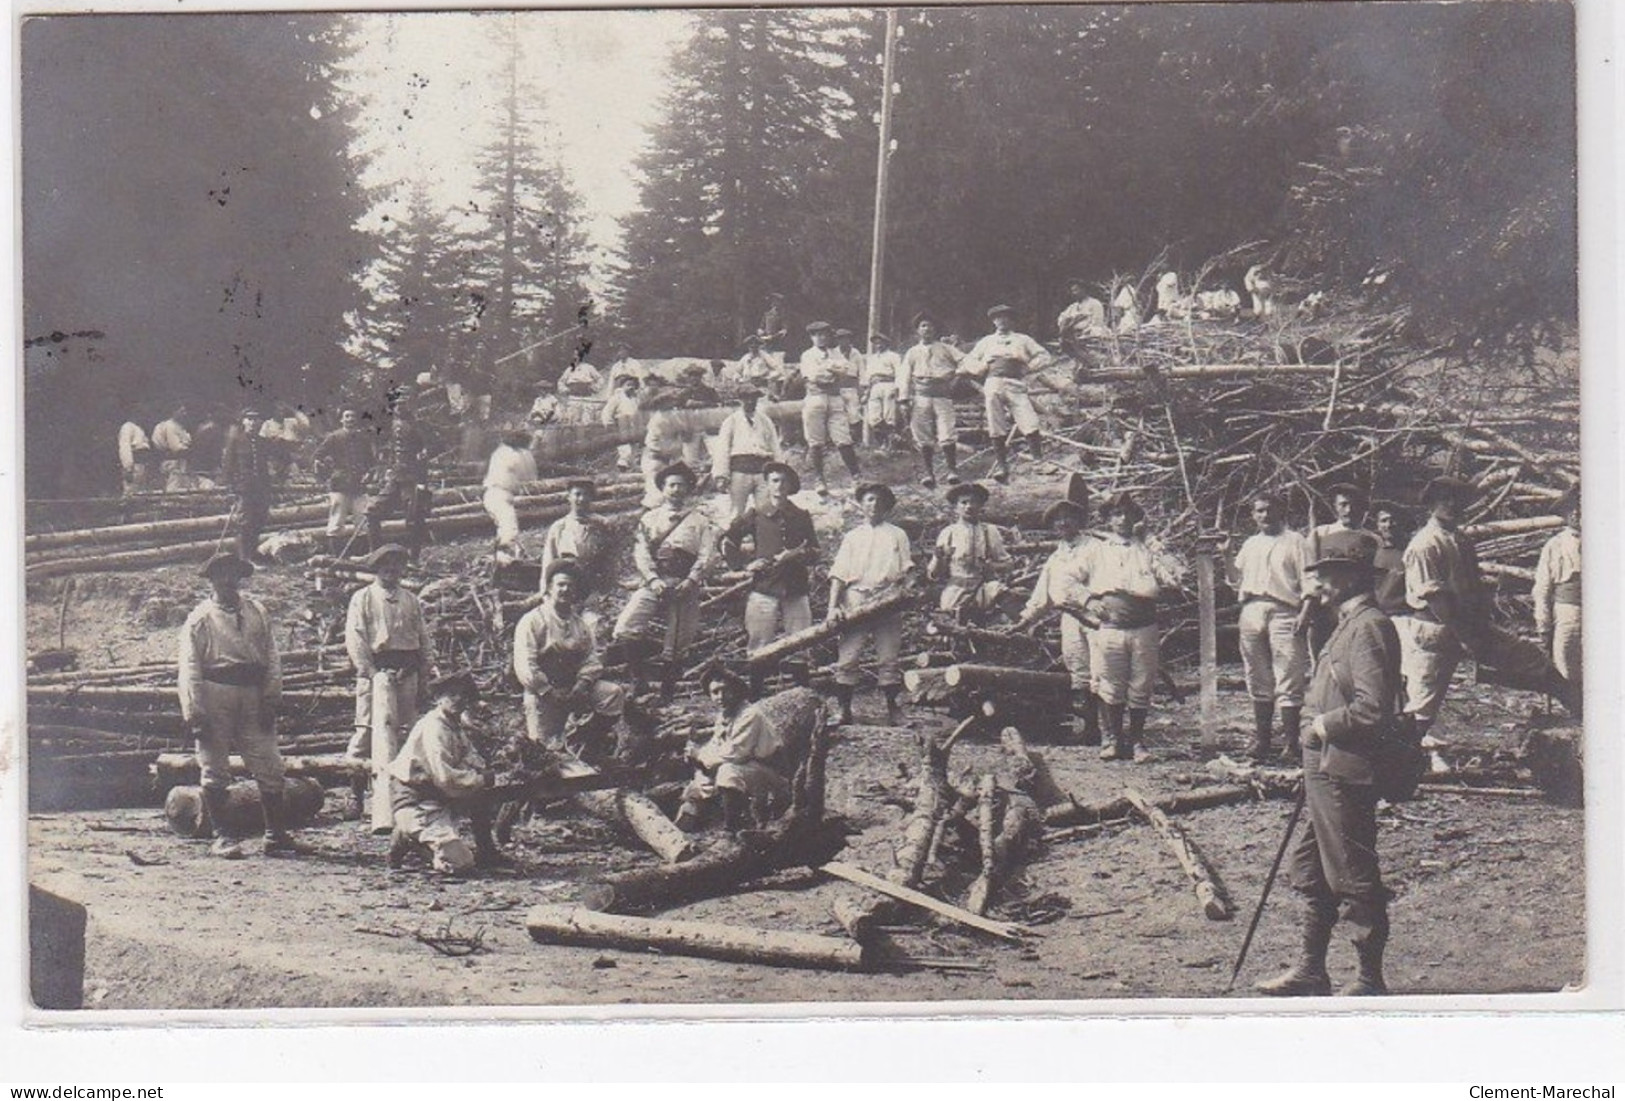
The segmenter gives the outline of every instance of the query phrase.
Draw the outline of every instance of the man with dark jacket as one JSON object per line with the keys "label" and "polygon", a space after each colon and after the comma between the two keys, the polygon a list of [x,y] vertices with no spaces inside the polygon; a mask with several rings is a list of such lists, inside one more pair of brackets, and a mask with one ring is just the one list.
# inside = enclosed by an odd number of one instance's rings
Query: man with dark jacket
{"label": "man with dark jacket", "polygon": [[[372,431],[359,427],[359,415],[354,408],[345,408],[340,415],[340,427],[323,438],[313,455],[317,469],[327,474],[329,490],[329,512],[325,532],[331,554],[338,554],[346,545],[338,541],[347,527],[358,534],[367,506],[364,483],[375,462]],[[356,536],[352,534],[348,541],[353,542]]]}
{"label": "man with dark jacket", "polygon": [[403,398],[398,398],[391,412],[391,421],[381,445],[381,476],[378,492],[369,505],[367,512],[367,534],[375,543],[379,542],[383,522],[399,510],[404,514],[405,528],[404,544],[412,561],[416,562],[428,537],[428,520],[434,496],[429,486],[429,448],[423,433],[415,422]]}
{"label": "man with dark jacket", "polygon": [[1317,664],[1305,703],[1316,716],[1303,737],[1303,769],[1308,826],[1290,857],[1290,880],[1305,899],[1302,954],[1298,962],[1284,974],[1257,984],[1258,992],[1273,996],[1330,995],[1331,982],[1326,963],[1332,930],[1340,915],[1351,927],[1359,964],[1358,977],[1339,991],[1346,996],[1387,994],[1381,967],[1389,934],[1388,893],[1381,880],[1376,851],[1377,831],[1375,758],[1380,742],[1395,735],[1402,689],[1399,639],[1393,624],[1377,607],[1373,594],[1373,543],[1368,537],[1353,531],[1328,534],[1320,543],[1319,556],[1307,568],[1318,575],[1328,606],[1336,610],[1336,623]]}
{"label": "man with dark jacket", "polygon": [[270,464],[270,442],[261,437],[260,431],[264,418],[260,409],[250,407],[242,411],[240,424],[231,429],[222,452],[221,469],[223,479],[236,496],[238,554],[245,562],[260,561],[258,550],[260,537],[268,520],[273,492]]}

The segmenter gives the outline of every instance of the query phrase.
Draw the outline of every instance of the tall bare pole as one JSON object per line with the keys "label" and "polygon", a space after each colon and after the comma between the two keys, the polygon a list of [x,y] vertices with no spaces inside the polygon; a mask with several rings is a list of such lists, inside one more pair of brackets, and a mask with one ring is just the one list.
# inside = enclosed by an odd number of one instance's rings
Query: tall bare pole
{"label": "tall bare pole", "polygon": [[[883,58],[883,82],[879,128],[879,136],[868,307],[868,333],[878,332],[881,322],[885,235],[897,28],[897,9],[886,9],[886,16]],[[866,341],[859,347],[868,347]]]}

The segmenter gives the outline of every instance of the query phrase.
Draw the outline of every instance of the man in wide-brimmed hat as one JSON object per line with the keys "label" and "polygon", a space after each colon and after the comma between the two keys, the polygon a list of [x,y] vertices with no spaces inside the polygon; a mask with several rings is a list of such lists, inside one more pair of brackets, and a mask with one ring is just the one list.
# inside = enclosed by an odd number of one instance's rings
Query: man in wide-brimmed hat
{"label": "man in wide-brimmed hat", "polygon": [[640,685],[648,680],[649,660],[656,651],[661,655],[663,684],[668,697],[673,693],[682,662],[698,631],[704,579],[710,571],[716,553],[717,529],[693,498],[696,479],[693,470],[684,462],[675,462],[656,475],[664,500],[640,519],[634,538],[634,562],[641,579],[640,587],[632,593],[617,619],[614,635],[626,656],[635,681]]}
{"label": "man in wide-brimmed hat", "polygon": [[825,448],[834,443],[854,482],[859,474],[859,466],[842,391],[844,374],[848,369],[847,358],[831,346],[832,327],[826,322],[816,321],[806,326],[812,345],[801,354],[799,368],[807,387],[802,406],[802,423],[818,491],[822,496],[828,492],[824,471]]}
{"label": "man in wide-brimmed hat", "polygon": [[1535,626],[1544,646],[1558,673],[1568,682],[1569,690],[1566,701],[1570,711],[1578,716],[1583,694],[1581,630],[1581,496],[1577,486],[1568,491],[1559,506],[1566,525],[1544,545],[1536,567],[1533,592]]}
{"label": "man in wide-brimmed hat", "polygon": [[1004,483],[1009,477],[1007,438],[1013,427],[1024,437],[1034,458],[1042,457],[1041,423],[1027,392],[1026,376],[1050,363],[1051,355],[1032,338],[1013,329],[1014,308],[1000,304],[987,311],[995,331],[978,341],[965,361],[965,370],[972,374],[985,374],[984,393],[987,430],[995,452],[995,480]]}
{"label": "man in wide-brimmed hat", "polygon": [[553,563],[566,559],[573,560],[578,568],[577,589],[578,601],[583,603],[604,592],[613,579],[607,575],[612,540],[605,521],[591,514],[597,495],[597,484],[592,478],[569,479],[566,487],[567,513],[549,526],[544,536],[541,552],[542,575],[538,594],[546,593],[546,573]]}
{"label": "man in wide-brimmed hat", "polygon": [[[906,532],[886,520],[896,504],[896,494],[884,483],[860,485],[856,493],[865,521],[845,535],[831,568],[827,620],[840,625],[851,611],[898,594],[906,588],[912,567],[911,548]],[[888,724],[897,725],[901,720],[899,699],[902,683],[900,662],[904,612],[899,608],[855,622],[839,634],[836,678],[841,724],[853,721],[852,702],[859,679],[859,660],[866,642],[873,642],[877,665],[877,681],[886,700]]]}
{"label": "man in wide-brimmed hat", "polygon": [[747,596],[743,618],[749,649],[759,649],[778,637],[811,627],[810,593],[810,567],[818,554],[818,543],[811,515],[789,499],[800,490],[800,479],[793,467],[775,460],[764,465],[763,484],[756,503],[734,519],[722,536],[721,548],[730,569],[747,570],[752,574],[751,590]]}
{"label": "man in wide-brimmed hat", "polygon": [[[1226,564],[1227,580],[1240,599],[1239,637],[1245,677],[1253,708],[1254,736],[1248,752],[1256,762],[1270,756],[1275,717],[1279,714],[1285,756],[1292,760],[1298,755],[1302,708],[1308,673],[1308,646],[1298,626],[1302,605],[1317,588],[1307,569],[1307,539],[1286,527],[1285,503],[1272,493],[1260,492],[1250,502],[1251,517],[1257,529]],[[1220,552],[1230,548],[1227,535]]]}
{"label": "man in wide-brimmed hat", "polygon": [[729,521],[742,514],[758,493],[765,465],[783,458],[778,431],[771,417],[761,408],[762,390],[747,384],[738,391],[738,408],[723,421],[712,447],[712,475],[717,491],[729,493],[730,502]]}
{"label": "man in wide-brimmed hat", "polygon": [[406,547],[392,543],[376,548],[365,561],[376,579],[353,594],[348,607],[345,635],[346,649],[356,672],[355,732],[345,753],[352,758],[371,761],[373,768],[372,828],[377,832],[388,831],[391,821],[388,766],[399,747],[401,738],[418,716],[419,693],[431,677],[434,658],[432,643],[419,598],[400,583],[409,559]]}
{"label": "man in wide-brimmed hat", "polygon": [[513,647],[513,669],[524,690],[523,702],[528,736],[556,751],[565,751],[564,730],[571,715],[590,716],[576,731],[577,748],[589,758],[602,755],[604,737],[617,725],[625,709],[626,690],[620,685],[602,678],[603,664],[593,626],[582,616],[580,604],[585,580],[583,568],[569,557],[555,559],[543,572],[544,600],[524,615],[516,626]]}
{"label": "man in wide-brimmed hat", "polygon": [[1091,667],[1091,630],[1099,624],[1084,610],[1090,596],[1088,565],[1089,548],[1095,541],[1086,529],[1089,517],[1087,498],[1081,491],[1077,498],[1059,501],[1047,508],[1042,521],[1056,536],[1057,546],[1043,566],[1028,601],[1012,632],[1019,635],[1030,630],[1045,614],[1053,610],[1061,611],[1061,654],[1071,682],[1072,711],[1078,723],[1077,733],[1083,745],[1098,746],[1101,740],[1097,701],[1094,694]]}
{"label": "man in wide-brimmed hat", "polygon": [[701,673],[701,689],[717,706],[717,717],[711,736],[703,742],[689,742],[685,755],[695,766],[695,775],[684,791],[675,823],[686,831],[703,827],[710,806],[721,804],[723,826],[730,831],[766,824],[774,808],[788,804],[789,782],[777,766],[781,764],[786,746],[771,720],[762,709],[749,703],[749,687],[743,679],[716,663]]}
{"label": "man in wide-brimmed hat", "polygon": [[254,566],[237,554],[226,552],[213,555],[200,571],[214,591],[189,614],[180,632],[178,690],[182,718],[195,740],[206,826],[214,839],[213,854],[230,858],[244,855],[237,840],[227,834],[224,811],[231,778],[230,755],[239,753],[257,785],[264,818],[266,855],[309,852],[287,833],[284,809],[284,765],[276,743],[275,721],[281,702],[281,667],[273,627],[263,606],[240,591],[241,582],[254,573]]}
{"label": "man in wide-brimmed hat", "polygon": [[1422,740],[1436,720],[1463,650],[1463,643],[1478,612],[1476,605],[1481,598],[1481,580],[1473,547],[1458,531],[1463,511],[1476,492],[1470,483],[1449,475],[1432,479],[1425,487],[1420,501],[1429,518],[1413,536],[1403,553],[1407,614],[1394,619],[1402,649],[1406,701],[1403,719],[1413,740]]}
{"label": "man in wide-brimmed hat", "polygon": [[997,528],[980,518],[990,496],[988,489],[979,483],[964,483],[949,489],[947,496],[956,518],[940,532],[926,573],[930,580],[944,583],[939,608],[966,623],[982,623],[994,609],[995,603],[1006,588],[1004,577],[1013,561]]}
{"label": "man in wide-brimmed hat", "polygon": [[1336,623],[1313,676],[1306,700],[1313,722],[1303,736],[1302,762],[1308,823],[1287,863],[1290,883],[1304,898],[1302,948],[1298,961],[1287,972],[1256,984],[1257,991],[1272,996],[1330,995],[1333,986],[1326,966],[1329,941],[1339,916],[1350,925],[1359,963],[1357,977],[1339,991],[1345,995],[1381,995],[1387,993],[1382,966],[1389,930],[1386,889],[1381,878],[1377,855],[1376,750],[1392,734],[1393,704],[1400,694],[1399,643],[1394,626],[1376,606],[1372,593],[1373,551],[1371,542],[1354,532],[1330,533],[1320,544],[1319,557],[1307,564],[1336,613]]}
{"label": "man in wide-brimmed hat", "polygon": [[941,448],[947,468],[946,481],[951,485],[959,483],[957,468],[957,425],[952,393],[954,382],[963,362],[963,356],[953,344],[938,339],[937,321],[929,313],[921,312],[913,318],[917,342],[905,352],[898,371],[897,390],[900,415],[908,420],[914,444],[920,452],[923,469],[921,484],[927,488],[936,487],[934,460],[935,449]]}

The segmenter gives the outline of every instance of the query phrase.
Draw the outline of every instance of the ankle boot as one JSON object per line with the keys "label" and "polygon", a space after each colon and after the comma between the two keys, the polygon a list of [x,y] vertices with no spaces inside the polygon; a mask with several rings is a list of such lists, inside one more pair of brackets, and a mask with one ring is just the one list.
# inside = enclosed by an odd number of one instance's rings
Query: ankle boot
{"label": "ankle boot", "polygon": [[839,445],[838,451],[852,479],[857,479],[861,472],[858,458],[854,445]]}
{"label": "ankle boot", "polygon": [[286,829],[284,792],[260,784],[259,793],[264,821],[264,855],[312,855],[315,850],[310,846],[293,838]]}
{"label": "ankle boot", "polygon": [[1079,732],[1080,743],[1085,746],[1099,746],[1101,742],[1101,730],[1099,722],[1097,699],[1090,689],[1074,690],[1073,699],[1073,713],[1081,721],[1081,728]]}
{"label": "ankle boot", "polygon": [[202,791],[203,812],[198,834],[199,838],[230,839],[230,832],[225,826],[225,810],[227,795],[224,790],[204,787]]}
{"label": "ankle boot", "polygon": [[1136,750],[1143,747],[1143,734],[1148,715],[1148,708],[1130,708],[1128,712],[1127,759],[1133,760]]}
{"label": "ankle boot", "polygon": [[1386,906],[1382,904],[1356,903],[1349,907],[1349,922],[1356,927],[1352,940],[1358,959],[1358,974],[1354,980],[1340,988],[1338,994],[1344,996],[1381,996],[1389,993],[1384,980],[1382,963],[1389,932]]}
{"label": "ankle boot", "polygon": [[1041,431],[1035,431],[1026,435],[1026,440],[1032,456],[1035,460],[1043,458],[1042,439]]}
{"label": "ankle boot", "polygon": [[1132,760],[1133,752],[1124,730],[1125,707],[1121,704],[1104,703],[1105,733],[1111,742],[1099,754],[1101,760],[1109,761]]}
{"label": "ankle boot", "polygon": [[926,446],[921,448],[922,463],[924,470],[924,474],[921,480],[921,485],[926,488],[934,488],[936,484],[934,464],[934,453],[932,447]]}
{"label": "ankle boot", "polygon": [[853,686],[847,685],[837,685],[835,689],[836,698],[839,705],[839,711],[836,726],[847,725],[853,723],[852,703],[855,690]]}
{"label": "ankle boot", "polygon": [[1326,959],[1337,911],[1334,900],[1306,900],[1300,960],[1282,975],[1255,983],[1255,990],[1267,996],[1287,997],[1302,996],[1323,996],[1331,994],[1331,981],[1326,969]]}
{"label": "ankle boot", "polygon": [[995,454],[995,464],[993,476],[994,480],[1002,484],[1008,483],[1010,477],[1008,464],[1007,447],[1005,441],[1001,438],[994,441],[993,445]]}
{"label": "ankle boot", "polygon": [[1280,712],[1283,741],[1282,758],[1288,762],[1297,762],[1301,759],[1302,749],[1300,736],[1302,707],[1282,707]]}
{"label": "ankle boot", "polygon": [[1274,714],[1274,705],[1271,701],[1262,702],[1255,700],[1253,704],[1254,726],[1254,736],[1247,750],[1248,757],[1256,763],[1261,762],[1268,758],[1271,752],[1272,726]]}

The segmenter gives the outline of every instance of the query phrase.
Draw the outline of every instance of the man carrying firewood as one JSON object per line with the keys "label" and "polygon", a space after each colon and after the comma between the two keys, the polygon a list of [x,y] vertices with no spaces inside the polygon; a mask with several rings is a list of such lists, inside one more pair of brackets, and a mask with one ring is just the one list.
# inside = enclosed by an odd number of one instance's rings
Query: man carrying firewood
{"label": "man carrying firewood", "polygon": [[590,759],[603,756],[599,743],[617,726],[625,709],[626,691],[621,685],[602,679],[603,666],[593,628],[581,615],[582,569],[572,558],[560,558],[549,564],[544,573],[545,596],[542,604],[523,615],[516,627],[513,646],[513,670],[524,689],[523,704],[528,737],[555,751],[565,751],[564,730],[571,715],[589,716],[574,732],[580,755]]}
{"label": "man carrying firewood", "polygon": [[775,766],[783,756],[784,742],[763,710],[748,703],[749,693],[745,680],[715,665],[702,674],[701,687],[719,709],[712,735],[703,743],[689,742],[684,755],[697,766],[694,777],[683,792],[682,804],[673,822],[680,828],[690,831],[703,827],[710,806],[721,804],[723,828],[732,831],[766,824],[775,809],[788,803],[789,781]]}
{"label": "man carrying firewood", "polygon": [[178,689],[182,717],[196,742],[206,829],[214,836],[213,855],[236,859],[244,855],[239,843],[226,832],[225,806],[231,778],[230,756],[234,749],[241,755],[258,788],[264,818],[266,855],[307,854],[312,850],[287,833],[284,809],[284,765],[276,743],[275,720],[281,704],[281,666],[272,626],[263,605],[241,593],[241,582],[255,572],[252,563],[230,552],[215,554],[200,571],[214,592],[191,612],[180,631]]}
{"label": "man carrying firewood", "polygon": [[662,655],[662,680],[666,698],[670,698],[681,670],[681,663],[698,632],[704,579],[709,572],[716,552],[717,530],[705,513],[690,498],[697,480],[689,465],[678,461],[659,472],[656,479],[663,495],[663,503],[647,512],[639,522],[634,539],[634,563],[643,583],[629,598],[616,623],[614,634],[626,655],[636,684],[647,682],[646,664],[652,651]]}
{"label": "man carrying firewood", "polygon": [[996,526],[982,520],[981,516],[990,494],[986,487],[975,482],[953,486],[947,493],[949,504],[955,511],[955,520],[939,533],[927,571],[929,580],[944,582],[939,605],[941,611],[952,614],[959,623],[982,624],[994,610],[996,602],[1007,588],[1003,578],[1013,561]]}
{"label": "man carrying firewood", "polygon": [[365,481],[375,462],[373,433],[359,427],[359,414],[355,408],[344,408],[340,414],[340,426],[317,445],[313,460],[318,470],[328,473],[329,510],[325,533],[330,554],[337,555],[344,551],[346,544],[340,540],[347,528],[352,530],[348,542],[352,542],[360,532],[366,510]]}
{"label": "man carrying firewood", "polygon": [[1377,859],[1377,808],[1375,750],[1381,740],[1390,737],[1401,690],[1399,638],[1391,621],[1377,609],[1372,593],[1372,542],[1354,532],[1326,535],[1308,569],[1318,574],[1322,590],[1338,617],[1308,690],[1307,703],[1315,717],[1304,737],[1302,760],[1308,825],[1290,857],[1289,880],[1305,899],[1301,957],[1288,972],[1256,984],[1258,992],[1273,996],[1312,996],[1332,993],[1326,962],[1332,931],[1340,915],[1351,927],[1359,963],[1358,976],[1338,992],[1361,996],[1387,994],[1381,965],[1389,935],[1388,890],[1383,886]]}
{"label": "man carrying firewood", "polygon": [[1068,499],[1049,506],[1042,519],[1057,537],[1057,547],[1045,563],[1020,618],[1011,631],[1015,634],[1027,633],[1050,609],[1061,611],[1061,655],[1071,681],[1071,693],[1074,717],[1081,722],[1080,742],[1088,747],[1101,745],[1098,700],[1094,694],[1091,671],[1091,632],[1099,623],[1083,611],[1090,597],[1088,563],[1091,545],[1096,541],[1085,529],[1088,522],[1088,508],[1085,502]]}
{"label": "man carrying firewood", "polygon": [[542,577],[537,595],[545,595],[547,587],[547,572],[552,563],[573,559],[577,569],[576,595],[578,604],[583,605],[605,590],[610,580],[607,574],[609,552],[611,548],[610,534],[605,521],[591,514],[598,487],[591,478],[574,478],[567,483],[566,493],[568,512],[550,525],[545,533],[541,553]]}
{"label": "man carrying firewood", "polygon": [[947,468],[946,481],[951,486],[960,481],[957,469],[957,425],[952,389],[964,357],[953,344],[938,339],[936,321],[929,314],[921,313],[914,318],[917,342],[904,353],[897,377],[897,397],[900,415],[908,421],[913,440],[920,453],[924,472],[920,484],[927,488],[935,488],[934,448],[941,448]]}
{"label": "man carrying firewood", "polygon": [[[853,610],[904,592],[910,582],[912,566],[911,549],[907,533],[885,520],[897,503],[894,492],[882,482],[860,486],[857,495],[865,521],[844,537],[829,573],[831,584],[826,622],[842,625]],[[853,722],[852,703],[859,677],[858,661],[866,642],[873,642],[877,664],[877,679],[886,701],[888,725],[901,723],[899,700],[902,683],[900,661],[904,613],[899,607],[853,624],[839,634],[836,670],[836,691],[840,707],[839,725]]]}
{"label": "man carrying firewood", "polygon": [[374,767],[373,829],[388,829],[390,801],[387,770],[403,735],[417,718],[420,692],[431,676],[434,656],[431,639],[418,596],[400,584],[408,561],[407,549],[397,544],[387,544],[376,549],[364,562],[376,577],[372,583],[356,591],[348,606],[345,634],[347,652],[356,672],[355,730],[345,754],[360,761],[370,759]]}
{"label": "man carrying firewood", "polygon": [[789,498],[800,490],[800,479],[793,467],[774,460],[763,468],[763,491],[758,502],[737,517],[722,536],[721,549],[730,569],[749,570],[752,583],[743,612],[748,649],[759,649],[784,634],[792,634],[811,626],[809,567],[819,551],[812,517]]}
{"label": "man carrying firewood", "polygon": [[1033,338],[1013,330],[1014,308],[1007,305],[996,305],[987,312],[995,331],[979,340],[965,361],[966,373],[987,375],[984,387],[986,426],[995,454],[995,481],[1008,483],[1009,471],[1006,439],[1013,427],[1025,438],[1034,459],[1043,457],[1041,423],[1028,395],[1026,379],[1029,373],[1047,365],[1052,357]]}
{"label": "man carrying firewood", "polygon": [[1580,541],[1581,501],[1578,489],[1571,489],[1561,504],[1566,526],[1543,546],[1536,568],[1533,593],[1535,625],[1543,646],[1559,673],[1569,684],[1568,709],[1578,717],[1583,695],[1583,674],[1581,626],[1581,550]]}
{"label": "man carrying firewood", "polygon": [[[1302,603],[1315,587],[1307,571],[1306,539],[1285,526],[1285,505],[1278,497],[1265,493],[1253,497],[1250,513],[1258,531],[1246,540],[1226,569],[1227,581],[1235,590],[1241,604],[1239,627],[1244,673],[1253,708],[1255,734],[1247,752],[1254,761],[1264,762],[1271,754],[1272,728],[1278,707],[1284,744],[1283,755],[1294,760],[1298,754],[1302,708],[1308,668],[1307,642],[1297,628]],[[1221,552],[1229,550],[1229,537],[1218,546]]]}
{"label": "man carrying firewood", "polygon": [[[393,787],[391,845],[387,860],[390,869],[399,869],[415,848],[427,850],[435,872],[457,876],[475,868],[513,867],[513,861],[501,852],[492,834],[492,810],[474,799],[493,786],[494,776],[469,737],[471,714],[478,701],[478,688],[471,673],[457,672],[433,681],[429,686],[431,709],[415,722],[388,768]],[[459,837],[455,811],[466,810],[476,840],[473,850]]]}

